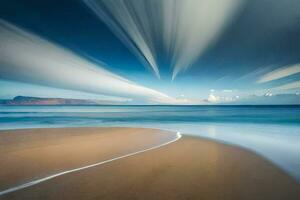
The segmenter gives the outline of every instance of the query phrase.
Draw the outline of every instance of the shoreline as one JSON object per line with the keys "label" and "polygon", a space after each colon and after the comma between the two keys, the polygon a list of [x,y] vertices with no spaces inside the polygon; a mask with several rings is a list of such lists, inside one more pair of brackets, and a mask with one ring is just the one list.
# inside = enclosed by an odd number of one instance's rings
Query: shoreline
{"label": "shoreline", "polygon": [[[62,128],[25,129],[0,131],[0,161],[5,163],[0,170],[0,180],[4,180],[8,178],[21,179],[16,181],[20,185],[31,181],[43,176],[50,176],[65,170],[67,171],[74,168],[79,168],[101,162],[101,160],[108,160],[114,157],[120,157],[125,154],[129,154],[156,146],[174,139],[174,135],[178,137],[174,132],[153,129],[131,128],[119,128],[109,127],[107,128]],[[36,173],[31,177],[19,172],[25,169],[20,166],[26,162],[26,170],[30,173]],[[41,168],[43,167],[34,165],[36,161],[38,164],[47,167],[47,171]],[[71,156],[71,160],[62,161],[66,156]],[[48,162],[47,159],[52,159],[58,163],[54,163]],[[3,182],[0,182],[0,190],[3,191]],[[82,147],[77,151],[73,146]],[[9,171],[5,173],[4,167]],[[76,160],[76,156],[82,157]],[[16,155],[20,159],[15,159]],[[64,152],[63,156],[60,152]],[[18,173],[17,177],[14,173]],[[114,140],[118,140],[116,143]],[[130,145],[134,145],[132,148]],[[90,154],[94,154],[92,157]],[[74,153],[79,153],[78,155]]]}
{"label": "shoreline", "polygon": [[[246,182],[253,194],[263,194],[276,199],[287,197],[291,199],[300,197],[300,186],[287,174],[264,158],[246,149],[226,144],[205,138],[186,136],[176,142],[159,149],[151,149],[154,143],[159,146],[158,142],[170,140],[170,137],[166,137],[168,131],[155,129],[127,128],[100,128],[77,128],[31,129],[0,131],[0,142],[4,137],[8,144],[0,147],[0,160],[5,163],[5,159],[12,158],[3,156],[4,153],[17,154],[25,156],[24,151],[29,151],[36,154],[34,159],[44,157],[49,150],[53,154],[62,152],[52,150],[60,146],[59,150],[69,149],[71,141],[71,151],[75,151],[74,144],[83,146],[93,144],[97,146],[94,140],[98,137],[98,142],[112,142],[108,145],[97,149],[102,151],[106,148],[106,156],[111,158],[116,147],[124,154],[124,150],[128,152],[128,146],[122,149],[120,145],[127,144],[123,136],[128,133],[127,142],[131,143],[130,151],[135,148],[141,149],[148,145],[151,150],[143,153],[112,162],[102,166],[95,166],[85,170],[63,175],[23,190],[16,191],[0,197],[6,199],[17,199],[24,197],[31,199],[39,199],[41,194],[44,199],[59,199],[60,190],[57,186],[62,184],[66,178],[63,192],[66,199],[75,199],[73,192],[85,195],[78,199],[93,198],[97,199],[99,195],[106,199],[118,199],[122,193],[122,199],[130,199],[142,195],[144,199],[151,199],[151,192],[147,188],[155,188],[152,192],[162,193],[162,199],[181,199],[178,197],[198,197],[204,199],[218,199],[206,185],[213,187],[226,187],[227,189],[218,194],[230,194],[228,199],[237,199],[234,191],[243,196],[246,191],[242,192],[236,189]],[[67,165],[71,162],[86,162],[86,154],[76,154],[80,159],[70,158],[63,164]],[[171,197],[163,192],[171,185],[178,190],[176,195]],[[162,181],[158,187],[146,183],[153,181],[153,177],[158,174],[163,175],[156,178]],[[91,177],[90,181],[84,183],[91,187],[85,187],[79,191],[73,189],[82,184],[82,180],[86,180],[86,177]],[[197,190],[188,192],[178,186],[184,184],[194,188],[198,184]],[[277,189],[271,193],[270,188],[264,192],[259,189],[253,190],[258,184],[265,188],[272,187]],[[5,175],[5,168],[1,167],[0,180],[4,180],[10,177]],[[94,184],[105,188],[104,192],[91,189]],[[135,194],[125,192],[124,188],[134,188]],[[85,148],[78,151],[95,152],[96,149]],[[125,178],[128,173],[136,178],[130,181]],[[16,173],[10,167],[8,162],[6,170],[11,170],[11,174]],[[37,144],[46,139],[46,147]],[[52,162],[57,162],[56,157],[52,155]],[[230,188],[226,182],[231,183],[234,178],[233,184]],[[206,193],[200,194],[200,189],[205,189]],[[182,165],[182,161],[186,161],[186,165]],[[24,134],[32,137],[27,139]],[[32,162],[26,167],[31,168]],[[205,171],[211,173],[208,177]],[[99,138],[99,134],[106,137]],[[33,151],[37,147],[40,151]],[[15,163],[20,162],[14,158]],[[111,197],[104,195],[110,193]],[[241,178],[249,181],[238,180]],[[220,159],[224,162],[216,162]],[[273,183],[277,180],[281,183]],[[143,196],[149,192],[149,196]],[[190,177],[187,181],[185,176]],[[43,137],[41,131],[45,132]],[[238,169],[233,170],[233,166]],[[15,181],[10,180],[11,184]]]}
{"label": "shoreline", "polygon": [[16,186],[0,191],[0,196],[7,194],[33,186],[52,179],[61,176],[79,171],[87,169],[112,162],[121,159],[130,157],[139,154],[156,149],[157,149],[170,144],[177,141],[178,140],[182,137],[180,133],[178,132],[177,131],[176,137],[173,139],[164,143],[153,146],[149,148],[130,153],[128,154],[102,161],[100,161],[96,163],[81,167],[73,169],[69,169],[65,171],[60,172],[56,174],[52,174],[46,177],[37,179],[23,184],[21,185]]}

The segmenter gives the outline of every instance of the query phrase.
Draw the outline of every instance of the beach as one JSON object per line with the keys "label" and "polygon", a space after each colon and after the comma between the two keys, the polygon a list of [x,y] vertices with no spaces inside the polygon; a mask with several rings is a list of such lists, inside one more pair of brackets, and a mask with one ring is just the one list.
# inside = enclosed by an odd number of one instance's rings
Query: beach
{"label": "beach", "polygon": [[198,137],[184,136],[179,140],[158,148],[150,149],[174,140],[176,133],[154,129],[127,128],[50,128],[48,129],[36,129],[8,130],[0,132],[0,191],[64,171],[78,168],[147,149],[151,150],[95,166],[59,176],[29,187],[0,196],[0,199],[131,199],[244,199],[300,199],[300,184],[280,169],[267,160],[249,151],[237,147],[219,143]]}

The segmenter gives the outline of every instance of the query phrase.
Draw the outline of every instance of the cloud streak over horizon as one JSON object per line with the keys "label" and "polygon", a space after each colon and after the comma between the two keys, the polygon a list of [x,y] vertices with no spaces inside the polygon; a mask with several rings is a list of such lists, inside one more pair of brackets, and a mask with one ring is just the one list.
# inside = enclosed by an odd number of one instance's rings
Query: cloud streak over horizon
{"label": "cloud streak over horizon", "polygon": [[300,81],[296,81],[289,83],[273,88],[271,89],[276,90],[287,90],[300,89]]}
{"label": "cloud streak over horizon", "polygon": [[244,0],[154,0],[150,1],[146,0],[138,0],[140,1],[130,0],[126,1],[122,0],[83,0],[94,12],[113,32],[142,62],[146,66],[150,66],[158,78],[160,76],[158,62],[161,52],[159,48],[163,48],[163,50],[168,56],[171,67],[173,69],[172,80],[176,77],[178,73],[185,70],[193,64],[196,60],[218,37],[226,26],[231,20],[242,4]]}
{"label": "cloud streak over horizon", "polygon": [[266,74],[259,78],[260,79],[256,82],[259,83],[264,83],[280,79],[285,78],[292,75],[300,73],[300,63],[298,63],[293,65],[280,68],[270,72]]}
{"label": "cloud streak over horizon", "polygon": [[66,89],[81,91],[98,94],[115,96],[138,99],[150,102],[161,103],[174,103],[175,99],[165,94],[149,88],[141,86],[122,77],[110,72],[102,67],[93,63],[58,45],[50,42],[11,24],[3,20],[0,20],[0,40],[1,44],[0,51],[1,56],[0,61],[1,66],[0,71],[0,78],[8,80],[12,80]]}

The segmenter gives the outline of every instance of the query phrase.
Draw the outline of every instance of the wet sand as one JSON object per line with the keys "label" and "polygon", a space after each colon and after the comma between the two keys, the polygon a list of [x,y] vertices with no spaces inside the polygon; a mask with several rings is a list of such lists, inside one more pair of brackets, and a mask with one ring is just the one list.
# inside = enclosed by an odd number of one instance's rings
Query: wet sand
{"label": "wet sand", "polygon": [[165,141],[169,141],[173,137],[173,133],[171,134],[164,131],[145,129],[121,128],[65,128],[63,129],[38,129],[26,130],[4,131],[0,131],[0,191],[8,188],[17,185],[63,171],[92,164],[104,160],[123,155],[160,144]]}
{"label": "wet sand", "polygon": [[[275,199],[300,199],[300,184],[286,174],[270,162],[255,154],[242,149],[199,138],[185,136],[176,142],[163,147],[130,157],[118,160],[99,166],[58,177],[31,187],[1,196],[0,199],[87,199],[193,199],[212,200]],[[1,190],[30,180],[34,177],[42,177],[63,170],[89,164],[139,150],[148,148],[169,140],[173,137],[170,133],[156,130],[125,128],[74,128],[72,129],[41,129],[0,132],[0,186]]]}

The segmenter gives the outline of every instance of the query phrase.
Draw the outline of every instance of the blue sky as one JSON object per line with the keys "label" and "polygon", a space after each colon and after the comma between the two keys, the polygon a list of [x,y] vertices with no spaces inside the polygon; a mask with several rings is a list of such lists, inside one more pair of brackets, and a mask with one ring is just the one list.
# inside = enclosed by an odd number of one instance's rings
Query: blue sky
{"label": "blue sky", "polygon": [[[300,90],[300,26],[300,3],[296,0],[277,1],[265,0],[221,0],[227,7],[223,9],[217,6],[211,1],[202,0],[194,5],[186,3],[179,6],[181,14],[179,20],[179,30],[168,33],[168,29],[158,31],[152,27],[159,27],[166,18],[160,17],[166,13],[170,13],[173,18],[166,23],[173,30],[176,23],[175,14],[168,4],[161,11],[161,15],[153,16],[157,0],[146,6],[146,11],[152,18],[147,20],[143,14],[134,16],[135,22],[139,22],[137,32],[130,34],[134,27],[128,22],[130,18],[116,16],[115,13],[120,12],[144,9],[143,5],[135,5],[136,1],[131,1],[122,10],[122,1],[115,1],[118,10],[108,1],[92,0],[81,1],[55,0],[32,0],[24,1],[4,0],[1,4],[0,12],[1,24],[1,33],[10,34],[14,36],[0,35],[1,42],[13,41],[1,47],[0,78],[1,89],[0,98],[11,98],[18,95],[82,98],[81,91],[89,98],[120,98],[131,99],[135,102],[146,103],[166,103],[191,104],[222,103],[226,101],[237,101],[241,98],[247,98],[254,95],[260,96],[268,93],[275,94],[298,94]],[[122,86],[115,88],[113,79],[107,79],[101,76],[102,71],[96,72],[100,74],[97,80],[104,86],[92,88],[92,79],[83,81],[75,75],[69,83],[55,82],[55,77],[50,80],[45,77],[41,78],[41,72],[36,71],[30,76],[20,72],[30,69],[30,63],[23,67],[24,59],[14,59],[14,56],[25,57],[21,51],[13,55],[8,50],[21,48],[11,45],[20,35],[24,36],[23,43],[25,50],[29,40],[43,40],[38,46],[35,41],[28,46],[28,51],[32,50],[32,54],[26,54],[27,61],[39,47],[44,53],[38,70],[46,69],[65,73],[60,66],[64,64],[69,66],[75,61],[87,67],[93,67],[106,70],[115,75]],[[200,16],[190,14],[200,9],[208,4],[208,13]],[[46,61],[50,65],[53,58],[59,58],[54,66],[43,66]],[[144,37],[146,44],[141,44],[137,37],[137,33]],[[54,57],[49,56],[55,49],[62,54]],[[174,48],[170,51],[164,47],[165,43]],[[157,66],[160,78],[158,78],[153,66]],[[63,56],[73,59],[68,64]],[[5,32],[10,25],[12,30]],[[153,56],[155,64],[150,63]],[[53,44],[55,48],[48,49]],[[153,35],[148,35],[146,30]],[[150,54],[146,47],[150,48]],[[127,93],[126,89],[131,88]],[[120,81],[120,77],[125,80]]]}

